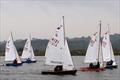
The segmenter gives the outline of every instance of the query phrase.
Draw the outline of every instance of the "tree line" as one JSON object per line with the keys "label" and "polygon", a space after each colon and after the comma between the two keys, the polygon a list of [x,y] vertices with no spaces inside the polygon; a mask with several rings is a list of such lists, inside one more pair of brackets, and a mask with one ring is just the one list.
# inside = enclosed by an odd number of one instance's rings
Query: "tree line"
{"label": "tree line", "polygon": [[[78,38],[73,38],[71,39],[67,38],[69,47],[70,49],[71,55],[77,56],[78,55],[85,55],[87,49],[89,44],[90,38],[91,37],[82,37]],[[34,51],[35,55],[38,56],[44,56],[45,52],[48,42],[48,40],[46,39],[37,39],[33,38],[32,40],[32,44]],[[110,38],[114,52],[115,55],[120,55],[120,34],[113,34],[115,35],[110,35]],[[22,52],[26,41],[26,39],[24,40],[17,40],[14,42],[18,52],[19,52],[20,56]],[[5,44],[6,44],[5,42],[7,41],[3,41],[1,42],[0,43],[0,55],[4,55],[5,49]]]}

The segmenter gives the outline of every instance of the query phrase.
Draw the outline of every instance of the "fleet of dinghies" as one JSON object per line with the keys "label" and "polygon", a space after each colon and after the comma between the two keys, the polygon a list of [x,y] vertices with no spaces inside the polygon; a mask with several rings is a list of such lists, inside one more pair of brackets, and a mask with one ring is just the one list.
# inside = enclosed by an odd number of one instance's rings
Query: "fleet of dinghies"
{"label": "fleet of dinghies", "polygon": [[14,43],[12,33],[10,33],[10,35],[6,43],[5,54],[5,62],[6,66],[21,66],[23,62],[24,63],[35,63],[36,61],[33,50],[31,43],[31,40],[29,36],[28,41],[27,39],[26,43],[23,50],[22,57],[20,58],[17,51],[15,46]]}
{"label": "fleet of dinghies", "polygon": [[[63,24],[58,27],[57,27],[56,31],[52,37],[50,39],[47,46],[45,54],[45,65],[48,65],[53,67],[55,69],[51,70],[45,70],[41,71],[41,74],[62,75],[75,75],[77,71],[77,69],[75,69],[73,62],[68,45],[67,40],[65,35],[65,31],[64,16],[62,16],[62,20]],[[93,34],[90,38],[90,42],[88,47],[86,53],[84,61],[84,63],[89,64],[87,67],[82,67],[78,70],[83,71],[103,71],[106,69],[110,69],[117,68],[118,66],[115,60],[114,54],[113,52],[112,45],[110,41],[110,37],[109,35],[110,33],[109,28],[108,28],[103,37],[103,39],[102,40],[101,33],[101,20],[100,22],[99,31]],[[20,59],[20,57],[18,54],[16,47],[15,47],[12,33],[10,33],[10,35],[6,43],[5,50],[5,62],[6,66],[22,66],[23,63],[34,63],[37,61],[34,54],[33,48],[31,42],[31,34],[28,38],[23,49],[22,55]]]}
{"label": "fleet of dinghies", "polygon": [[112,47],[110,40],[109,34],[109,30],[106,30],[108,31],[104,34],[103,39],[102,41],[101,36],[101,20],[100,23],[100,27],[99,31],[92,35],[91,38],[87,51],[85,57],[84,63],[88,63],[90,65],[87,67],[83,67],[79,69],[82,71],[103,71],[106,69],[104,68],[110,69],[117,68],[118,65],[116,64],[114,55]]}
{"label": "fleet of dinghies", "polygon": [[79,69],[82,71],[101,71],[106,70],[104,68],[103,59],[102,48],[101,33],[101,20],[100,23],[100,27],[99,32],[97,32],[91,36],[91,39],[87,50],[84,63],[88,63],[90,65],[87,67],[83,67]]}

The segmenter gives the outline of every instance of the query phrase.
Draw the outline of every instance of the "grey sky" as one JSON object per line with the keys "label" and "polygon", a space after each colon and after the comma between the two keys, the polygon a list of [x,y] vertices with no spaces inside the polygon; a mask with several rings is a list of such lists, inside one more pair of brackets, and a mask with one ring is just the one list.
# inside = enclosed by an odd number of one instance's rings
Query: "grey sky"
{"label": "grey sky", "polygon": [[41,39],[47,38],[47,39],[51,37],[51,36],[55,31],[56,27],[60,25],[61,23],[61,16],[65,16],[66,36],[71,38],[75,37],[88,36],[92,34],[98,30],[98,21],[101,20],[102,20],[102,34],[105,32],[107,24],[110,24],[111,34],[120,32],[120,8],[120,1],[118,0],[0,0],[0,6],[1,4],[0,11],[0,36],[1,40],[5,40],[7,39],[10,32],[11,30],[13,33],[14,39],[23,39],[27,38],[29,33],[31,33],[32,37],[37,38],[43,38]]}

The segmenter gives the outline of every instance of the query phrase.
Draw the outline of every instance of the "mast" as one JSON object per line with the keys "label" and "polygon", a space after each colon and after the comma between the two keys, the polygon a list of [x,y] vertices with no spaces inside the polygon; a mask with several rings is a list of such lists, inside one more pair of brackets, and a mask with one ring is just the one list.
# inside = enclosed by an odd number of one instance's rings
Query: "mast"
{"label": "mast", "polygon": [[31,34],[29,34],[30,38],[30,42],[31,40]]}
{"label": "mast", "polygon": [[64,46],[65,44],[65,27],[64,20],[64,16],[62,16],[63,22],[63,28],[64,34],[63,32],[64,36]]}
{"label": "mast", "polygon": [[13,41],[14,41],[13,38],[12,32],[10,32],[10,33],[12,40]]}
{"label": "mast", "polygon": [[[109,40],[109,44],[111,43],[110,40],[110,34],[109,36],[110,32],[109,25],[108,23],[108,32]],[[109,45],[110,48],[110,57],[112,61],[112,54],[111,50],[111,48],[112,50],[111,45]]]}
{"label": "mast", "polygon": [[99,56],[101,48],[101,20],[98,22],[100,22],[99,25],[100,29],[99,27],[99,41],[98,54],[98,63],[99,61],[100,56]]}
{"label": "mast", "polygon": [[[101,26],[102,24],[100,19],[99,23],[100,21],[99,26],[100,26],[99,35],[99,42],[98,55],[98,62],[100,62],[99,59],[100,61],[100,57],[101,55],[101,59],[103,63],[103,57],[101,45],[102,45],[101,32]],[[104,66],[104,64],[102,63],[103,68]],[[100,64],[99,63],[99,65],[100,65]]]}
{"label": "mast", "polygon": [[[66,39],[66,36],[65,36],[65,21],[64,21],[64,16],[62,16],[62,19],[63,19],[63,35],[64,35],[64,48],[65,48],[66,45],[68,49],[69,50],[68,44]],[[74,63],[73,63],[73,60],[71,54],[70,54],[70,50],[69,53],[66,52],[66,53],[63,54],[68,54],[66,57],[70,57],[72,61],[72,63],[74,67]],[[64,65],[62,65],[63,67]],[[70,55],[70,56],[67,56]],[[65,49],[64,49],[65,50]],[[64,56],[65,56],[65,55]],[[73,68],[74,69],[74,68]]]}

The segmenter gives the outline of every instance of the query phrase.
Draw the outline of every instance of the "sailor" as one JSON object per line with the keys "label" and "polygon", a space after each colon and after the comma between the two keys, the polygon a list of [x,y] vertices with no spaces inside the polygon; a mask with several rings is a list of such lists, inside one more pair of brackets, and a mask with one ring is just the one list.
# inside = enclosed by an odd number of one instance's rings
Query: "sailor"
{"label": "sailor", "polygon": [[92,65],[94,64],[92,63],[89,64],[89,68],[94,69],[98,69],[100,66],[99,61],[96,65]]}
{"label": "sailor", "polygon": [[107,62],[108,67],[109,66],[113,64],[113,61],[111,60]]}
{"label": "sailor", "polygon": [[30,59],[31,58],[26,59],[29,61]]}
{"label": "sailor", "polygon": [[63,68],[62,65],[59,65],[55,67],[54,71],[62,71]]}
{"label": "sailor", "polygon": [[90,63],[89,65],[89,69],[90,67],[91,69],[95,67],[94,66],[93,63]]}
{"label": "sailor", "polygon": [[100,67],[100,63],[98,61],[96,66],[95,64],[95,69],[101,68]]}
{"label": "sailor", "polygon": [[17,59],[16,59],[12,62],[15,64],[17,64]]}

